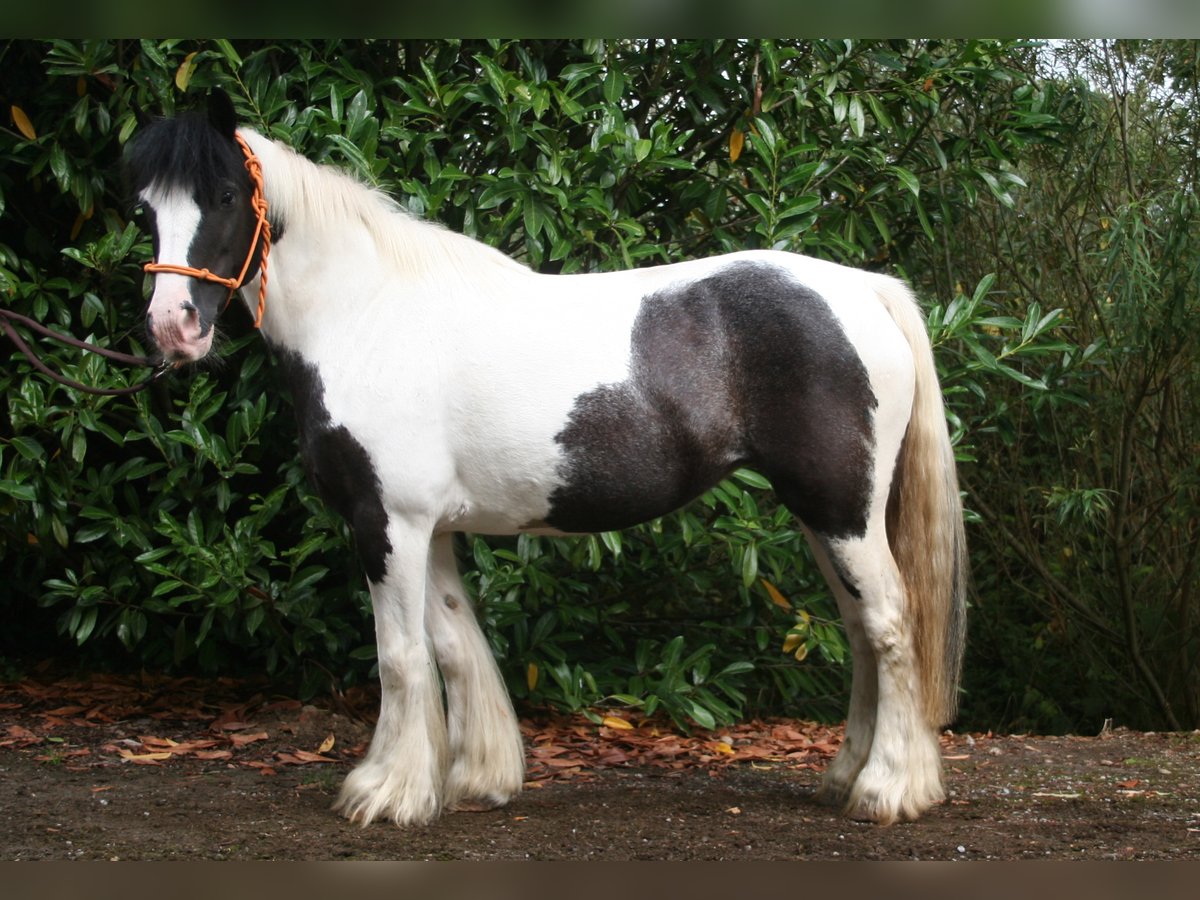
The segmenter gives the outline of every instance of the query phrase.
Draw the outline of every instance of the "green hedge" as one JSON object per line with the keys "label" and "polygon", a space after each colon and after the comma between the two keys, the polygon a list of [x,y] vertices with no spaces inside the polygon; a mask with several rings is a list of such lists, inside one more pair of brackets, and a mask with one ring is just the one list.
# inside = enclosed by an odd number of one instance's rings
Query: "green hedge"
{"label": "green hedge", "polygon": [[[1013,42],[681,41],[89,41],[6,43],[4,100],[12,126],[0,133],[0,288],[6,304],[60,329],[123,349],[146,350],[141,315],[148,241],[131,223],[116,172],[140,110],[158,115],[199,104],[211,85],[230,92],[245,122],[320,162],[341,166],[398,197],[413,213],[437,219],[548,272],[621,268],[753,247],[782,247],[906,274],[909,260],[941,253],[941,236],[982,194],[1008,203],[1021,182],[1011,162],[1026,143],[1051,137],[1054,123],[1036,118],[1036,97],[1014,65],[1025,49]],[[217,672],[267,671],[308,694],[373,677],[369,602],[345,525],[313,497],[298,466],[290,403],[246,316],[238,309],[225,316],[219,362],[167,380],[134,399],[96,398],[48,383],[14,353],[0,375],[0,565],[0,609],[8,621],[43,629],[33,603],[55,615],[58,632],[96,663]],[[464,538],[461,550],[489,634],[515,697],[576,710],[616,703],[707,725],[773,709],[825,718],[841,716],[849,661],[832,602],[790,517],[774,503],[761,476],[743,470],[681,512],[627,531],[572,540]],[[944,299],[932,313],[959,436],[989,419],[987,379],[1044,392],[1024,367],[1052,348],[1053,314],[998,315],[987,292],[926,283]],[[122,385],[142,375],[47,345],[52,365],[96,385]],[[12,658],[44,644],[10,630],[2,651]]]}

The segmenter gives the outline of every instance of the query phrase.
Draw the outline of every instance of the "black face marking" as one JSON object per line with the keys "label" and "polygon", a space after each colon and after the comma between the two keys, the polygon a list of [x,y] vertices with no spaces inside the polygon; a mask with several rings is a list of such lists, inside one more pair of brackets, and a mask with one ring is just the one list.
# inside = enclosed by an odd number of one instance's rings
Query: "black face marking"
{"label": "black face marking", "polygon": [[[191,267],[208,270],[224,277],[236,277],[241,271],[254,236],[255,217],[251,202],[253,187],[242,150],[235,140],[232,106],[226,97],[223,104],[217,102],[208,114],[190,113],[159,120],[141,130],[128,147],[122,164],[128,193],[136,197],[151,185],[163,191],[181,191],[190,195],[201,211],[201,220],[184,262]],[[189,286],[190,295],[200,314],[203,334],[211,328],[229,296],[227,287],[194,278]],[[262,241],[256,245],[246,275],[247,281],[257,273],[261,261]],[[158,259],[158,236],[154,212],[147,207],[146,220]],[[271,215],[272,239],[277,245],[284,232],[283,223]]]}
{"label": "black face marking", "polygon": [[631,374],[625,382],[603,386],[579,397],[565,427],[555,438],[565,448],[564,483],[552,493],[547,523],[566,532],[617,529],[670,511],[698,495],[738,465],[751,465],[771,479],[781,500],[817,534],[831,539],[865,534],[872,476],[874,396],[866,369],[824,300],[773,265],[740,262],[698,282],[646,297],[633,328]]}
{"label": "black face marking", "polygon": [[291,391],[299,425],[301,457],[310,482],[321,497],[350,524],[354,534],[357,551],[366,576],[373,583],[379,583],[386,574],[386,559],[392,549],[387,534],[387,519],[382,500],[382,487],[370,456],[365,449],[344,426],[332,426],[330,414],[324,404],[324,386],[316,367],[295,353],[275,349]]}

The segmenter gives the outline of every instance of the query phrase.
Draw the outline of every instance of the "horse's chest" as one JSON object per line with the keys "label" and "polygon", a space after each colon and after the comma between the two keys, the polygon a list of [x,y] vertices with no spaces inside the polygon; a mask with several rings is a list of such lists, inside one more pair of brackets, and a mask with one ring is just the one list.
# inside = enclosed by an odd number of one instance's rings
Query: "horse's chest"
{"label": "horse's chest", "polygon": [[295,353],[284,351],[277,354],[290,389],[298,424],[300,453],[311,485],[318,495],[346,520],[354,530],[358,552],[367,577],[373,582],[381,580],[386,572],[386,561],[391,548],[387,533],[387,516],[384,500],[384,491],[376,461],[361,440],[348,428],[334,419],[326,405],[324,382],[317,367]]}
{"label": "horse's chest", "polygon": [[320,497],[359,530],[360,519],[374,520],[385,510],[431,521],[435,528],[494,533],[515,532],[545,514],[548,494],[558,485],[563,452],[555,436],[562,430],[575,396],[596,383],[592,375],[568,377],[521,371],[528,361],[500,366],[481,358],[478,364],[431,355],[401,375],[382,366],[323,368],[290,351],[278,354],[294,402],[302,457],[308,478]]}

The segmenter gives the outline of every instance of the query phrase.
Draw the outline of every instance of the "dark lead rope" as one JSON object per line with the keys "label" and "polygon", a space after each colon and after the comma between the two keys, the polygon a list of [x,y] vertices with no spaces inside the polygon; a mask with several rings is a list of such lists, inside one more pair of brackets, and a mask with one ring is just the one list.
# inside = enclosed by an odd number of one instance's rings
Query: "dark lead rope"
{"label": "dark lead rope", "polygon": [[[33,366],[57,383],[91,394],[110,396],[134,394],[144,389],[171,369],[171,364],[166,361],[156,361],[152,358],[127,354],[105,348],[53,331],[35,320],[0,307],[0,326]],[[154,368],[152,374],[144,380],[132,386],[121,388],[96,388],[68,378],[50,369],[34,352],[13,327],[10,320],[14,320],[37,332],[65,344],[94,353],[127,365]]]}

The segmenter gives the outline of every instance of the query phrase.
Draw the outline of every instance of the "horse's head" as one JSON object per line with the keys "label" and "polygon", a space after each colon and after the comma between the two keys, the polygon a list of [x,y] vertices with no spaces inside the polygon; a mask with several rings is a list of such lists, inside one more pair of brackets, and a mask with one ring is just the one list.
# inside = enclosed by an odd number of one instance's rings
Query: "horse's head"
{"label": "horse's head", "polygon": [[168,362],[183,363],[202,359],[212,347],[215,322],[236,287],[253,278],[259,268],[264,241],[255,239],[257,216],[252,201],[254,186],[235,132],[235,113],[228,95],[214,90],[207,114],[192,113],[158,121],[141,132],[131,146],[125,160],[127,181],[139,207],[143,210],[153,241],[155,263],[146,268],[157,276],[147,310],[147,329],[152,340]]}

